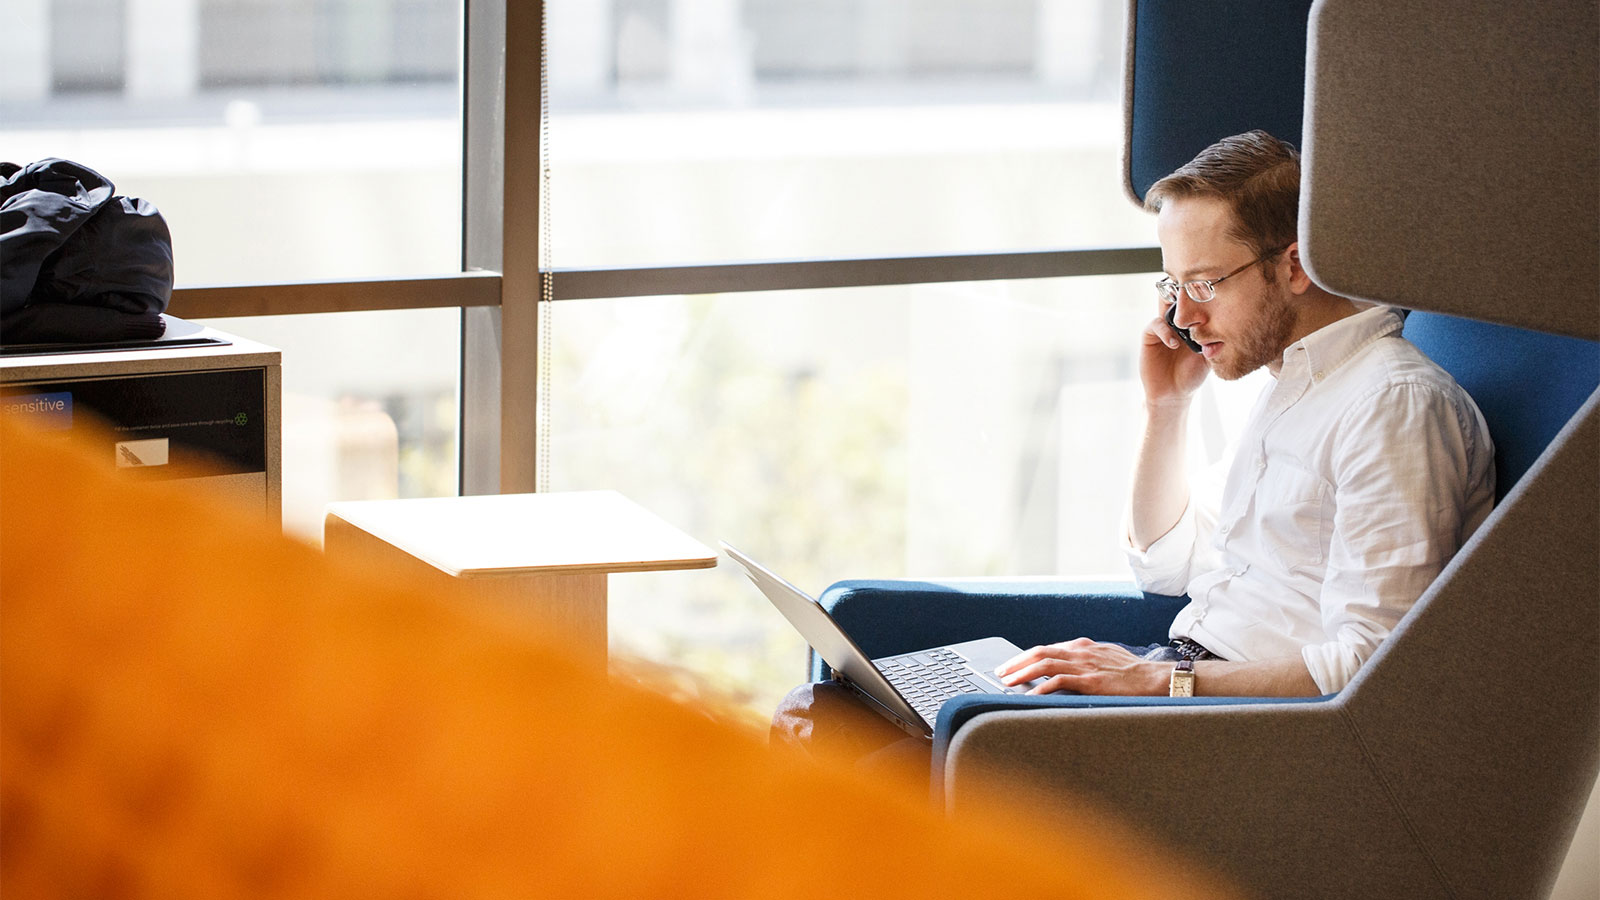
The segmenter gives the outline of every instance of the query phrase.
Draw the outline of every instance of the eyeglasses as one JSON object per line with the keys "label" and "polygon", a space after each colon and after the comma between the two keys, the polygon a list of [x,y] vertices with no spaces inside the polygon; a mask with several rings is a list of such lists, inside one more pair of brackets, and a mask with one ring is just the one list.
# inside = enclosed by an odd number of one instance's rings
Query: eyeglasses
{"label": "eyeglasses", "polygon": [[1179,284],[1167,278],[1155,284],[1159,297],[1167,304],[1173,304],[1177,302],[1180,287],[1196,303],[1205,303],[1214,299],[1216,285],[1246,270],[1251,266],[1270,258],[1286,249],[1288,244],[1268,252],[1244,264],[1232,271],[1216,279],[1191,281]]}

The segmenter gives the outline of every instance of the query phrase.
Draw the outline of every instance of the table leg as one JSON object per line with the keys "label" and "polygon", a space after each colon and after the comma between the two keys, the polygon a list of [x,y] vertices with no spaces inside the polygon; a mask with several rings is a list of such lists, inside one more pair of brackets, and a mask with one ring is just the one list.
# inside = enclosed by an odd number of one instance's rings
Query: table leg
{"label": "table leg", "polygon": [[486,602],[496,604],[526,615],[563,645],[570,648],[580,660],[604,665],[607,659],[607,574],[530,574],[457,578],[471,592]]}
{"label": "table leg", "polygon": [[525,616],[538,628],[581,661],[605,666],[607,658],[607,575],[603,573],[558,574],[527,573],[506,575],[454,577],[331,513],[325,518],[324,551],[328,558],[354,562],[380,569],[398,581],[426,589],[430,584],[464,597],[499,606]]}

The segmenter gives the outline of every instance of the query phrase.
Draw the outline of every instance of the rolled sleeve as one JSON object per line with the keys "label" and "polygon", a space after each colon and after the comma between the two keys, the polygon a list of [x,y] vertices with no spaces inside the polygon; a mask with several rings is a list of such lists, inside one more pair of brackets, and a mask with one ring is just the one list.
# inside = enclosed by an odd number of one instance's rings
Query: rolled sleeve
{"label": "rolled sleeve", "polygon": [[1225,482],[1230,451],[1222,460],[1201,470],[1192,483],[1188,505],[1175,525],[1143,552],[1134,547],[1131,538],[1131,511],[1125,509],[1121,543],[1136,583],[1143,591],[1174,596],[1186,594],[1193,577],[1221,565],[1221,559],[1212,542],[1215,535]]}
{"label": "rolled sleeve", "polygon": [[1185,594],[1191,575],[1191,568],[1198,531],[1193,502],[1187,506],[1174,527],[1143,551],[1134,547],[1126,520],[1122,530],[1122,545],[1137,585],[1144,591],[1175,596]]}
{"label": "rolled sleeve", "polygon": [[1376,642],[1366,646],[1338,641],[1302,647],[1301,655],[1309,673],[1321,693],[1326,694],[1335,693],[1343,689],[1354,676],[1366,659],[1376,647]]}

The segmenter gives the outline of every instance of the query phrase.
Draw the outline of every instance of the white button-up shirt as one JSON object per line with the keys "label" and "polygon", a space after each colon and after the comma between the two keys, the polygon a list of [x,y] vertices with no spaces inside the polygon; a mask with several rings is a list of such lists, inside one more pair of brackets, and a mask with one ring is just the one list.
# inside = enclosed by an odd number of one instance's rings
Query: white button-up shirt
{"label": "white button-up shirt", "polygon": [[1179,524],[1142,553],[1127,545],[1136,580],[1147,591],[1191,597],[1172,625],[1171,637],[1190,637],[1227,660],[1246,661],[1300,654],[1320,690],[1331,694],[1344,686],[1492,509],[1494,496],[1493,451],[1486,425],[1473,402],[1452,378],[1401,336],[1402,316],[1388,307],[1374,306],[1331,324],[1287,348],[1279,375],[1261,394],[1235,452],[1219,504],[1207,504],[1196,490]]}

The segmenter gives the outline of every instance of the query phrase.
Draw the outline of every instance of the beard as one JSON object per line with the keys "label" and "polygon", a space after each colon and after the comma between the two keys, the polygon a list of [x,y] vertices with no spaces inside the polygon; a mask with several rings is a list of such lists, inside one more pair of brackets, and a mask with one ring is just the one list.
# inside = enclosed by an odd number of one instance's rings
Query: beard
{"label": "beard", "polygon": [[1225,380],[1237,380],[1279,359],[1287,347],[1296,321],[1295,312],[1274,279],[1264,284],[1256,298],[1255,312],[1239,336],[1225,344],[1224,352],[1211,362],[1213,373]]}

